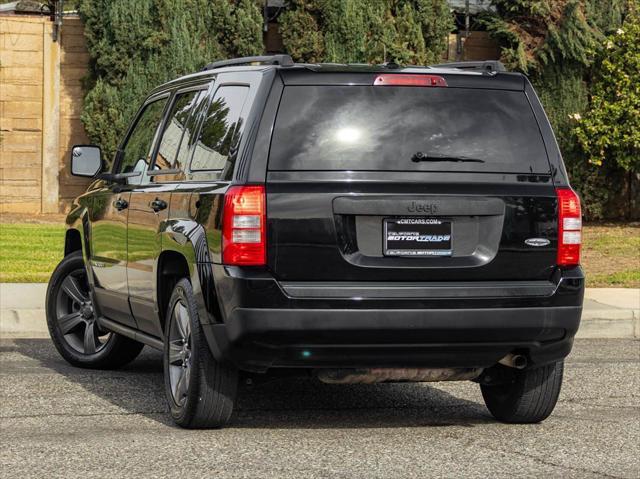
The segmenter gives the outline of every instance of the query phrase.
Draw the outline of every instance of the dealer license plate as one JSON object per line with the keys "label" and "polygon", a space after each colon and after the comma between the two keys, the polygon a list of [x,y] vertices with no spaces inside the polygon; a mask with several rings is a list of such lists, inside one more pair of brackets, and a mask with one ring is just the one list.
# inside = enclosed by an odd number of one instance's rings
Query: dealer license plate
{"label": "dealer license plate", "polygon": [[451,221],[444,221],[434,218],[423,218],[410,217],[406,218],[384,218],[384,236],[383,241],[385,256],[452,256],[452,228]]}

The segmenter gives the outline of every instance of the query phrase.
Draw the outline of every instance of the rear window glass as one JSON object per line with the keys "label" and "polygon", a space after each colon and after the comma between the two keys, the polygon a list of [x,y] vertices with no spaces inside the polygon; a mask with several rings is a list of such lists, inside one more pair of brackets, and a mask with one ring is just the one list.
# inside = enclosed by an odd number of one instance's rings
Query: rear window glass
{"label": "rear window glass", "polygon": [[269,164],[269,170],[346,170],[522,172],[549,173],[549,165],[539,128],[524,92],[479,89],[445,88],[352,86],[287,86],[284,90],[273,133]]}

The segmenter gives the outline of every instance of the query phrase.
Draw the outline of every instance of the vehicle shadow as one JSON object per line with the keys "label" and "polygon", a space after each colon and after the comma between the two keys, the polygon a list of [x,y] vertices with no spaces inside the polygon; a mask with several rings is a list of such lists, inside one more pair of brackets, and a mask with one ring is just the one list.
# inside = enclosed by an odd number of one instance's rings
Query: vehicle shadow
{"label": "vehicle shadow", "polygon": [[[275,377],[252,385],[241,382],[236,410],[228,427],[235,428],[348,429],[357,428],[438,427],[454,425],[472,427],[477,424],[494,423],[493,419],[481,403],[462,399],[437,387],[422,383],[358,385],[337,385],[325,384],[311,377]],[[77,385],[89,394],[106,401],[130,414],[140,414],[173,427],[165,402],[161,358],[159,352],[146,348],[135,361],[123,368],[115,371],[88,370],[70,366],[58,354],[49,339],[14,339],[0,342],[0,353],[17,353],[28,359],[30,365],[21,367],[22,371],[45,368],[51,370]],[[478,387],[469,382],[446,387],[464,395]]]}

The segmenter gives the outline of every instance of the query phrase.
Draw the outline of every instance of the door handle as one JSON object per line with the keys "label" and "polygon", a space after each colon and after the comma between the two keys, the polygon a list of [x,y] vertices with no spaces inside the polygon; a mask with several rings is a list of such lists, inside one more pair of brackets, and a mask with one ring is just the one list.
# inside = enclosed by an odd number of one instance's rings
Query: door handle
{"label": "door handle", "polygon": [[151,202],[150,205],[151,209],[155,212],[158,212],[167,208],[167,203],[163,200],[157,198]]}
{"label": "door handle", "polygon": [[113,204],[114,207],[119,211],[121,211],[127,208],[128,206],[128,202],[125,200],[121,198],[118,198]]}

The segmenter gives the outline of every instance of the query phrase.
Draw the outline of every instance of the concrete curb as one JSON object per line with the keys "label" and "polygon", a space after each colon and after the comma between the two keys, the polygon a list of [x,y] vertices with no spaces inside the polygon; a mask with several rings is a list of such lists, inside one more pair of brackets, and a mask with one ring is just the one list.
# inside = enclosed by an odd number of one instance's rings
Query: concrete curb
{"label": "concrete curb", "polygon": [[[584,310],[582,316],[581,325],[576,337],[582,339],[640,339],[640,310],[600,310],[594,311]],[[6,310],[2,309],[0,313],[0,338],[49,338],[44,309],[24,309],[20,310],[12,309]]]}
{"label": "concrete curb", "polygon": [[2,309],[0,312],[0,338],[49,338],[46,320],[45,309],[24,309],[20,310],[10,309]]}
{"label": "concrete curb", "polygon": [[608,310],[583,310],[580,328],[576,336],[577,338],[588,339],[622,338],[633,339],[640,339],[640,310],[606,309]]}
{"label": "concrete curb", "polygon": [[[615,338],[632,339],[640,339],[640,310],[632,307],[636,305],[634,297],[640,298],[640,290],[616,290],[588,289],[585,301],[580,328],[576,337],[584,339],[611,339]],[[0,284],[0,338],[48,338],[44,301],[47,286],[43,284]],[[626,300],[621,302],[617,300],[621,295]],[[606,304],[601,297],[606,292]],[[613,306],[615,303],[623,307]]]}

